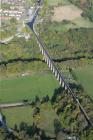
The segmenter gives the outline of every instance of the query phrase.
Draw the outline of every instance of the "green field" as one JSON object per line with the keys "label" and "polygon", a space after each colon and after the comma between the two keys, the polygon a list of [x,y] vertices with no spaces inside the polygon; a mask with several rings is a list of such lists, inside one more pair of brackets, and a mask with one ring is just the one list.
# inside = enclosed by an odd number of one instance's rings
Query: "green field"
{"label": "green field", "polygon": [[46,0],[48,4],[49,5],[54,6],[60,4],[65,5],[70,3],[69,0]]}
{"label": "green field", "polygon": [[38,74],[40,75],[35,75],[26,77],[14,78],[16,79],[2,80],[0,82],[0,100],[1,104],[3,102],[18,102],[24,100],[22,99],[26,99],[30,100],[33,99],[37,94],[39,97],[43,97],[47,95],[51,96],[53,93],[56,87],[57,89],[59,86],[58,82],[56,80],[53,76],[54,75],[48,74]]}
{"label": "green field", "polygon": [[79,68],[76,70],[75,71],[77,78],[80,83],[82,83],[83,88],[84,87],[86,94],[90,95],[93,99],[93,66],[86,66],[88,67],[83,68],[85,67],[81,68]]}
{"label": "green field", "polygon": [[25,122],[30,124],[31,125],[33,121],[32,112],[32,108],[30,107],[22,107],[18,108],[15,108],[2,110],[3,114],[6,116],[6,120],[9,127],[13,127],[16,123],[18,126],[21,122]]}
{"label": "green field", "polygon": [[[32,125],[33,121],[37,122],[35,121],[38,119],[34,120],[33,119],[33,110],[30,106],[28,107],[14,108],[10,109],[6,109],[2,110],[3,114],[6,116],[6,120],[7,124],[10,128],[13,128],[16,123],[19,126],[20,123],[23,122],[27,123],[28,125]],[[56,114],[53,110],[50,104],[42,104],[44,105],[40,106],[40,115],[39,119],[38,124],[39,127],[45,130],[48,135],[53,135],[54,133],[54,119],[58,118],[57,117]]]}
{"label": "green field", "polygon": [[93,21],[92,23],[89,19],[82,17],[78,17],[80,18],[77,18],[71,22],[75,24],[74,25],[78,26],[76,27],[79,28],[83,27],[86,28],[93,28]]}

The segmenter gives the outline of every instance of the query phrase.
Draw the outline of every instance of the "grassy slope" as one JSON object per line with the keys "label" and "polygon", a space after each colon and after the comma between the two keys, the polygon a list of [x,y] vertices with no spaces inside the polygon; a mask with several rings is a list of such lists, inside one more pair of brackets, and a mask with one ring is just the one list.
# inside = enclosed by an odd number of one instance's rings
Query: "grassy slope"
{"label": "grassy slope", "polygon": [[65,5],[70,3],[69,0],[47,0],[48,5],[55,6],[53,5],[64,4]]}
{"label": "grassy slope", "polygon": [[88,28],[93,28],[93,23],[87,19],[83,17],[79,17],[81,18],[77,18],[71,22],[75,24],[76,24],[77,28],[81,27]]}
{"label": "grassy slope", "polygon": [[40,97],[42,97],[48,94],[49,95],[51,96],[53,93],[55,89],[55,88],[59,88],[58,83],[55,79],[51,74],[48,74],[44,75],[36,75],[29,77],[22,77],[14,79],[6,80],[1,80],[0,83],[0,102],[16,102],[20,101],[24,99],[33,99],[37,94]]}
{"label": "grassy slope", "polygon": [[93,66],[88,66],[90,67],[83,68],[79,68],[76,70],[75,71],[79,82],[82,83],[83,86],[87,94],[89,94],[93,99]]}

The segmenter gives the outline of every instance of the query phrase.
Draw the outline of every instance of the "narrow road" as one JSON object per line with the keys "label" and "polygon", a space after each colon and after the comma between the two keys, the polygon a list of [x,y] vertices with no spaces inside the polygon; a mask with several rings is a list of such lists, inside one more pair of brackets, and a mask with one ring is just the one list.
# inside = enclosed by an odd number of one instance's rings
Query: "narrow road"
{"label": "narrow road", "polygon": [[8,42],[9,42],[15,37],[13,36],[10,37],[3,40],[0,40],[0,44],[8,44]]}
{"label": "narrow road", "polygon": [[10,108],[19,107],[25,106],[29,105],[22,102],[19,103],[11,103],[7,104],[9,103],[5,104],[0,104],[0,109]]}
{"label": "narrow road", "polygon": [[7,45],[12,39],[20,34],[21,33],[16,33],[16,34],[10,37],[3,39],[5,40],[0,40],[0,44],[4,44]]}

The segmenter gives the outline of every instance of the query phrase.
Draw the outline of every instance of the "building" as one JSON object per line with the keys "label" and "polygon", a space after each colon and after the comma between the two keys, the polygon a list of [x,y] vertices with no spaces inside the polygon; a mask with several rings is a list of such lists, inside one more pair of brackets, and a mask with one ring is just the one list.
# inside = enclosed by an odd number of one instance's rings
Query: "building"
{"label": "building", "polygon": [[0,11],[0,15],[1,19],[11,19],[13,17],[17,19],[18,21],[21,17],[23,12],[18,10],[8,10],[10,9],[5,10],[1,9]]}
{"label": "building", "polygon": [[2,3],[5,4],[3,3],[8,4],[20,4],[25,3],[25,0],[2,0],[1,3]]}

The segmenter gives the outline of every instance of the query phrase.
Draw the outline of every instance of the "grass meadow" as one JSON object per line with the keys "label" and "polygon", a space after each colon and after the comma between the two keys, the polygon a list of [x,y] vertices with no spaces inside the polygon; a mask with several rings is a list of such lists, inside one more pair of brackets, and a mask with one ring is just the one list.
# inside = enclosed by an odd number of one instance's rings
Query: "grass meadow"
{"label": "grass meadow", "polygon": [[25,99],[30,100],[34,99],[34,98],[36,95],[40,97],[43,97],[47,95],[52,96],[54,92],[55,89],[59,87],[58,81],[56,81],[55,77],[51,74],[38,74],[40,75],[36,75],[23,77],[13,79],[3,80],[0,81],[0,103],[4,103],[5,101],[5,103],[14,102],[19,102]]}
{"label": "grass meadow", "polygon": [[86,66],[88,67],[77,68],[79,69],[75,70],[76,76],[79,82],[81,83],[85,90],[86,94],[90,95],[93,99],[93,66]]}
{"label": "grass meadow", "polygon": [[33,119],[33,111],[32,107],[28,106],[29,107],[24,107],[16,108],[6,109],[2,110],[3,114],[6,116],[6,120],[7,124],[10,128],[13,128],[16,123],[18,127],[20,123],[23,122],[27,123],[28,125],[32,125],[33,121],[36,123],[38,122],[38,126],[42,129],[44,129],[48,135],[52,135],[53,137],[54,133],[54,119],[58,118],[57,117],[56,113],[53,110],[50,104],[49,103],[47,104],[48,103],[41,105],[40,108],[40,115]]}
{"label": "grass meadow", "polygon": [[7,124],[9,127],[13,127],[16,123],[18,125],[22,122],[26,122],[26,123],[31,125],[33,121],[32,112],[33,111],[31,107],[21,107],[17,108],[11,108],[2,110],[3,113],[6,117]]}
{"label": "grass meadow", "polygon": [[47,0],[48,5],[53,6],[55,6],[59,4],[66,5],[70,3],[69,0]]}

